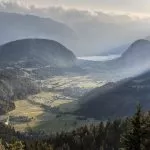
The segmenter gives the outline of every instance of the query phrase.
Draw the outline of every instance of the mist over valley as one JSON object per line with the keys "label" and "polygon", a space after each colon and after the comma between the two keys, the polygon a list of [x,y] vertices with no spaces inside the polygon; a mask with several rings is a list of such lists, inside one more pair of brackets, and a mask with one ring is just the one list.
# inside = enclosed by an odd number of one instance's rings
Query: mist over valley
{"label": "mist over valley", "polygon": [[[20,1],[0,1],[0,99],[0,124],[3,128],[14,129],[13,136],[22,141],[27,142],[23,139],[37,139],[41,142],[49,143],[48,138],[51,138],[52,148],[58,150],[61,148],[65,150],[75,150],[79,149],[87,150],[87,146],[81,146],[84,142],[91,141],[99,141],[99,134],[105,127],[111,133],[104,135],[113,143],[112,140],[117,138],[108,138],[115,133],[114,129],[119,129],[115,132],[120,132],[117,141],[118,143],[117,148],[105,140],[106,144],[99,145],[94,143],[88,150],[97,150],[103,147],[103,150],[118,150],[123,147],[120,143],[126,124],[135,113],[137,104],[141,105],[143,110],[142,115],[148,117],[144,114],[149,114],[150,108],[150,15],[143,16],[135,13],[106,11],[103,9],[90,9],[74,7],[69,7],[71,2],[65,7],[62,5],[35,6],[34,4],[30,5],[33,1],[27,4]],[[5,140],[9,143],[11,140],[0,131],[0,139]],[[67,138],[65,145],[63,142],[56,149],[55,145],[58,141],[64,140]],[[69,142],[76,143],[78,149],[70,148]],[[64,137],[59,139],[59,134]],[[9,144],[4,143],[4,147]],[[60,3],[59,1],[55,2],[51,3]],[[26,147],[30,147],[26,143]],[[141,108],[137,107],[137,110]],[[94,127],[98,125],[98,128]],[[109,149],[109,143],[111,148]]]}

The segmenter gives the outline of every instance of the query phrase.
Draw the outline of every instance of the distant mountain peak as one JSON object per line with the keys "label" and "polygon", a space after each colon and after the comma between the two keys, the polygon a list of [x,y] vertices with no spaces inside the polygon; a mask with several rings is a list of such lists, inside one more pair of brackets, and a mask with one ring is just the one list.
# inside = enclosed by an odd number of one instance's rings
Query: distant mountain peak
{"label": "distant mountain peak", "polygon": [[132,42],[131,47],[144,45],[145,44],[149,44],[150,41],[145,39],[138,39],[140,40],[136,40],[133,44]]}
{"label": "distant mountain peak", "polygon": [[150,41],[143,39],[141,39],[136,41],[132,44],[131,45],[122,55],[122,58],[125,59],[138,59],[139,63],[141,61],[143,61],[143,58],[144,56],[146,60],[147,56],[149,59],[150,55]]}
{"label": "distant mountain peak", "polygon": [[70,48],[72,47],[72,41],[76,41],[77,37],[75,32],[69,27],[67,25],[60,22],[54,20],[50,18],[44,18],[32,15],[21,14],[13,13],[0,12],[0,22],[1,20],[0,27],[0,44],[3,44],[7,42],[13,41],[18,39],[31,38],[41,38],[52,39],[64,44],[65,45]]}

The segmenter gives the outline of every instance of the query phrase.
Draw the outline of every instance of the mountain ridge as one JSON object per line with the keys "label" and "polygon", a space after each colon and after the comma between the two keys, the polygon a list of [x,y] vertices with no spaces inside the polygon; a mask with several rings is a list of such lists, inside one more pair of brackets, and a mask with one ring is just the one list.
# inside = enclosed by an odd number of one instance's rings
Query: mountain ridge
{"label": "mountain ridge", "polygon": [[109,83],[101,87],[95,89],[81,98],[81,102],[82,100],[83,102],[80,109],[76,112],[77,114],[82,116],[82,115],[87,117],[99,119],[114,118],[120,117],[131,116],[134,112],[134,110],[137,104],[140,103],[145,111],[149,111],[150,104],[149,100],[150,96],[149,94],[150,86],[150,71],[147,72],[142,74],[136,77],[129,78],[119,81],[115,83]]}
{"label": "mountain ridge", "polygon": [[3,63],[17,63],[15,62],[32,63],[34,67],[34,65],[50,65],[54,67],[71,67],[75,65],[76,57],[73,53],[73,52],[68,49],[59,43],[53,40],[33,38],[29,38],[31,39],[23,39],[10,42],[0,46],[0,62]]}
{"label": "mountain ridge", "polygon": [[75,33],[71,28],[64,24],[60,22],[58,22],[50,18],[43,18],[38,16],[14,13],[0,12],[0,22],[1,20],[0,29],[0,44],[3,44],[12,41],[20,39],[31,38],[43,38],[55,40],[59,42],[72,49],[73,48],[72,43],[73,40],[74,42],[77,38],[76,34]]}

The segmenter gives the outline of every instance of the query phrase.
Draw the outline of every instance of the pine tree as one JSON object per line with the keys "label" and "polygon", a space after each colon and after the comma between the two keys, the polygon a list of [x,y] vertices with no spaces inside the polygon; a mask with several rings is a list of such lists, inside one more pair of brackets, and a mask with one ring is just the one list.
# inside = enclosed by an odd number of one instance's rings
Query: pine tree
{"label": "pine tree", "polygon": [[143,138],[142,123],[142,118],[141,107],[139,104],[137,107],[137,110],[135,114],[128,123],[128,125],[126,133],[123,135],[122,140],[123,145],[126,150],[143,150],[142,140]]}

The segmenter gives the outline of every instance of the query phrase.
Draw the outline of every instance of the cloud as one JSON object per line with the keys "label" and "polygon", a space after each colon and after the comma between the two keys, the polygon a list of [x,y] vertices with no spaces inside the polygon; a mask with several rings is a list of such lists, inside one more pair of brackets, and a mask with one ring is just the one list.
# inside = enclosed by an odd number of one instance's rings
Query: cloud
{"label": "cloud", "polygon": [[[95,53],[100,53],[108,50],[114,47],[117,47],[133,41],[142,37],[150,35],[150,22],[148,18],[146,19],[141,18],[137,17],[133,17],[132,15],[126,14],[107,13],[103,11],[96,10],[90,11],[92,10],[85,10],[73,8],[67,8],[60,6],[42,7],[38,7],[34,5],[27,5],[22,3],[14,2],[4,2],[0,4],[0,9],[1,11],[10,12],[15,12],[19,13],[32,14],[43,17],[49,17],[60,22],[62,22],[72,28],[78,37],[78,43],[76,44],[76,48],[80,55]],[[113,1],[116,2],[116,0]]]}
{"label": "cloud", "polygon": [[[68,7],[80,8],[85,9],[101,9],[109,11],[111,10],[114,11],[123,11],[133,13],[149,13],[150,15],[150,8],[149,10],[150,2],[149,0],[26,0],[25,2],[30,5],[30,4],[40,6],[52,6],[57,5],[61,6],[64,5]],[[23,1],[21,0],[6,0],[9,1]]]}
{"label": "cloud", "polygon": [[[0,10],[3,11],[9,12],[26,13],[31,13],[36,15],[40,15],[43,17],[51,17],[57,19],[58,19],[61,21],[71,20],[72,21],[77,21],[85,19],[89,20],[91,19],[95,19],[103,21],[111,21],[113,22],[119,20],[118,22],[120,22],[120,18],[122,22],[126,21],[130,21],[133,19],[132,15],[130,14],[126,14],[114,13],[110,12],[110,13],[100,10],[102,11],[96,10],[79,9],[73,8],[67,9],[62,6],[57,6],[41,7],[37,7],[37,6],[33,4],[33,5],[25,3],[25,1],[16,0],[12,1],[6,0],[8,1],[2,1],[0,4]],[[51,2],[55,1],[62,2],[65,0],[50,0]],[[36,0],[37,3],[41,2],[41,0]],[[115,3],[117,0],[112,1]],[[104,3],[108,3],[107,1]],[[109,4],[111,3],[113,2],[109,2]],[[137,17],[136,19],[138,19],[138,15]],[[135,20],[135,16],[134,18]],[[32,1],[33,3],[33,0]],[[46,0],[45,1],[46,3]]]}

